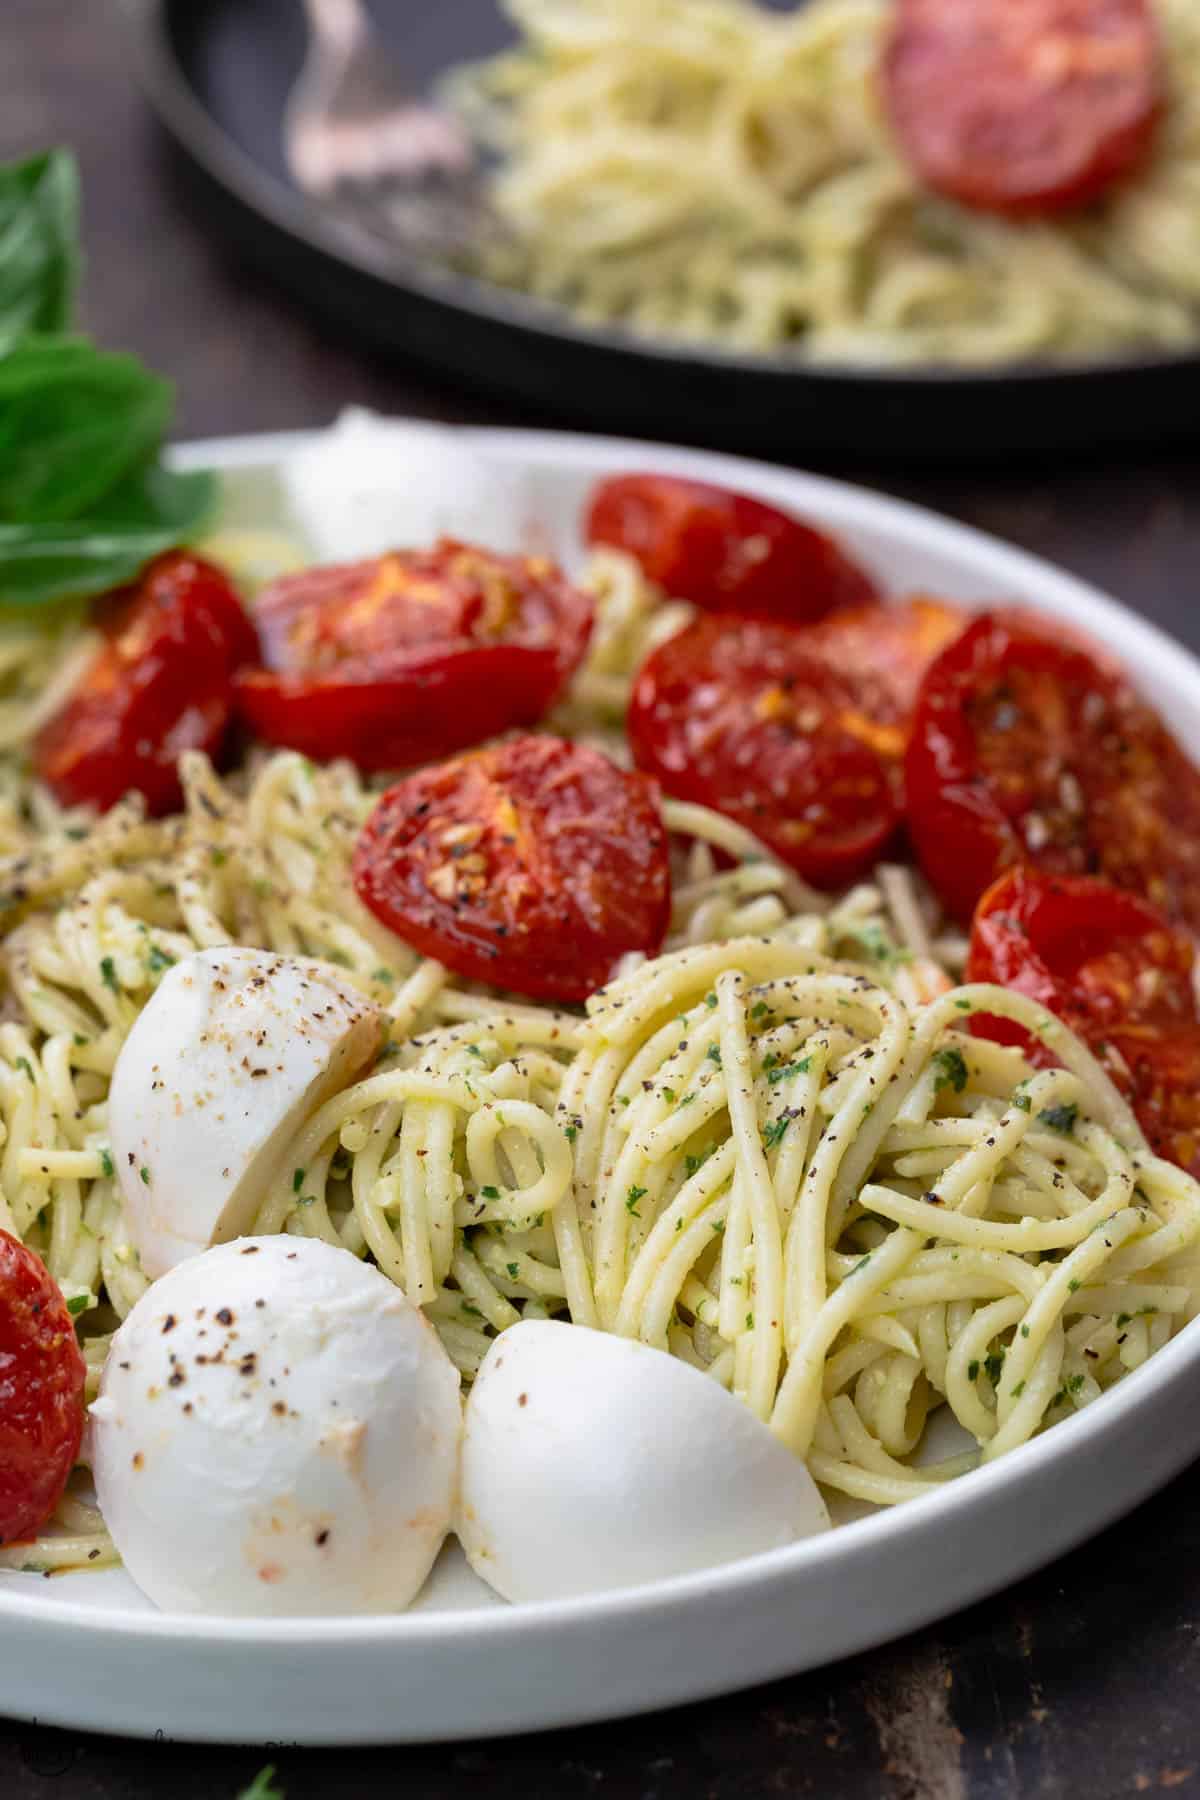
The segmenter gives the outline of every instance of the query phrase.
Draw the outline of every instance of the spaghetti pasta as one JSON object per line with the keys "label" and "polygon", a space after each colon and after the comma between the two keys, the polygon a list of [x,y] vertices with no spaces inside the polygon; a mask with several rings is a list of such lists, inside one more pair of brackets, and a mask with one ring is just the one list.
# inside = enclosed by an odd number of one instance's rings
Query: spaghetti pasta
{"label": "spaghetti pasta", "polygon": [[830,364],[992,364],[1036,358],[1088,359],[1132,348],[1191,345],[1200,333],[1200,18],[1188,0],[1160,0],[1171,98],[1152,166],[1076,218],[1017,222],[979,214],[927,193],[896,151],[883,116],[876,75],[887,10],[884,0],[823,0],[784,14],[729,0],[506,0],[522,42],[512,51],[455,75],[448,95],[479,138],[499,155],[493,197],[513,236],[487,263],[489,277],[571,311],[585,324],[626,326],[635,333]]}
{"label": "spaghetti pasta", "polygon": [[[151,823],[131,799],[98,820],[58,812],[10,751],[1,893],[5,985],[0,1033],[0,1223],[39,1253],[81,1318],[93,1393],[110,1335],[147,1286],[129,1233],[107,1134],[107,1087],[124,1038],[165,971],[191,951],[235,942],[333,962],[386,1012],[388,1039],[376,1068],[305,1119],[262,1206],[255,1230],[316,1236],[371,1260],[425,1311],[468,1380],[494,1337],[521,1318],[560,1317],[640,1339],[706,1370],[776,1431],[829,1489],[882,1506],[910,1497],[1089,1403],[1159,1347],[1200,1305],[1200,1187],[1149,1151],[1134,1118],[1090,1053],[1043,1010],[1000,988],[957,986],[963,952],[910,872],[893,866],[835,900],[811,891],[740,826],[697,805],[663,803],[676,861],[670,937],[659,958],[632,957],[583,1011],[535,1005],[461,983],[387,933],[355,897],[349,862],[375,795],[350,766],[255,752],[246,768],[223,780],[198,752],[183,757],[184,811]],[[602,614],[592,653],[564,707],[564,721],[612,746],[636,663],[667,624],[631,564],[607,552],[591,574]],[[47,1568],[113,1559],[99,1515],[71,1493],[44,1542],[0,1551],[0,1563]],[[1019,1053],[968,1033],[976,1010],[1011,1018],[1054,1053],[1061,1067],[1037,1071]],[[977,1448],[947,1465],[919,1465],[927,1418],[945,1408]],[[30,647],[28,682],[53,653]]]}

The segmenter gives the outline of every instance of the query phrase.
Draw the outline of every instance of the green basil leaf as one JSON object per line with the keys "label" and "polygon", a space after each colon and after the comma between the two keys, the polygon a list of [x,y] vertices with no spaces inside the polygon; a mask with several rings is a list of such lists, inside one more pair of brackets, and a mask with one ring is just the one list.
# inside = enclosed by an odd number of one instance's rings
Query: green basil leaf
{"label": "green basil leaf", "polygon": [[78,339],[29,338],[0,359],[0,521],[28,526],[83,517],[118,483],[153,454],[163,439],[173,408],[172,384],[152,374],[133,356],[98,351]]}
{"label": "green basil leaf", "polygon": [[28,334],[62,332],[70,328],[81,262],[78,246],[79,184],[76,162],[69,152],[59,149],[18,162],[0,166],[0,352]]}
{"label": "green basil leaf", "polygon": [[105,498],[88,518],[36,525],[0,524],[0,609],[37,607],[69,597],[84,598],[131,581],[149,560],[202,531],[216,508],[217,488],[215,477],[205,470],[181,474],[148,465]]}

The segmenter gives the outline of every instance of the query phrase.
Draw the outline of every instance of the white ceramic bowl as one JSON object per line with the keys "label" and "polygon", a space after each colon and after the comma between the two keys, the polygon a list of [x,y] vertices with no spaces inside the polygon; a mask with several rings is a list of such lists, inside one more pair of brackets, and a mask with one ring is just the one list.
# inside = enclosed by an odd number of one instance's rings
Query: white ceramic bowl
{"label": "white ceramic bowl", "polygon": [[[998,1462],[912,1504],[844,1525],[828,1535],[712,1571],[587,1599],[505,1608],[471,1576],[457,1551],[447,1552],[415,1609],[397,1618],[251,1621],[154,1613],[119,1570],[47,1579],[0,1572],[0,1713],[85,1729],[201,1740],[325,1744],[457,1739],[580,1723],[687,1702],[817,1666],[893,1638],[1008,1585],[1079,1543],[1152,1494],[1200,1452],[1200,1321],[1099,1402]],[[894,593],[921,587],[969,603],[1021,600],[1079,625],[1115,652],[1200,756],[1200,666],[1183,650],[1099,592],[1035,559],[921,510],[844,485],[738,459],[643,444],[534,433],[471,431],[473,447],[503,466],[530,469],[562,553],[576,555],[576,522],[584,495],[597,474],[647,466],[723,482],[788,507],[837,533]],[[295,436],[210,443],[179,452],[179,462],[228,470],[232,512],[249,524],[274,502],[273,463],[306,439]]]}

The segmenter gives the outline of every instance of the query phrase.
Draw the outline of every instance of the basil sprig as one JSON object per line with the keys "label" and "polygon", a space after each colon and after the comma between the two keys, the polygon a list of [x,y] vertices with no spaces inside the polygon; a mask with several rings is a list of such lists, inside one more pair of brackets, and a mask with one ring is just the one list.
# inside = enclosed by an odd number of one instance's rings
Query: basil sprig
{"label": "basil sprig", "polygon": [[97,594],[131,579],[151,558],[194,535],[215,508],[216,482],[209,473],[178,474],[161,466],[160,453],[174,407],[174,388],[131,355],[102,351],[70,331],[79,270],[77,172],[69,152],[54,150],[17,165],[0,166],[0,608],[25,608]]}
{"label": "basil sprig", "polygon": [[51,151],[20,163],[0,166],[0,351],[31,333],[58,333],[67,329],[72,316],[81,260],[78,245],[79,179],[73,158],[62,151]]}

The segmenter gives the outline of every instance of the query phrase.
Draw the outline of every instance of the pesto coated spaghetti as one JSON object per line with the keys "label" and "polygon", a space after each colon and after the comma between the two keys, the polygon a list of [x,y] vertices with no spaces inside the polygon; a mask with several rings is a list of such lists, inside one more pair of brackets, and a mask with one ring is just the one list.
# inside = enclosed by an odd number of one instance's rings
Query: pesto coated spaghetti
{"label": "pesto coated spaghetti", "polygon": [[[9,751],[5,772],[5,1001],[0,1033],[0,1223],[42,1255],[82,1324],[93,1390],[112,1331],[145,1290],[107,1140],[107,1088],[124,1039],[166,971],[194,950],[235,943],[329,961],[386,1012],[387,1043],[375,1068],[304,1121],[261,1208],[255,1231],[314,1235],[370,1259],[424,1311],[468,1380],[494,1337],[521,1318],[558,1317],[638,1338],[704,1369],[774,1428],[830,1490],[881,1505],[897,1501],[1014,1446],[1097,1397],[1162,1345],[1194,1314],[1200,1289],[1200,1188],[1150,1152],[1131,1113],[1087,1049],[1039,1008],[999,989],[955,986],[963,949],[909,871],[891,865],[834,901],[814,893],[735,823],[697,805],[663,803],[675,847],[671,930],[662,956],[635,959],[581,1011],[531,1004],[466,985],[406,948],[359,904],[349,875],[353,846],[376,796],[350,766],[262,753],[226,781],[197,753],[183,759],[184,812],[148,822],[133,799],[99,819],[59,811]],[[614,748],[633,669],[689,610],[665,607],[624,557],[604,553],[591,570],[600,613],[591,653],[559,715],[560,726]],[[113,1556],[97,1514],[72,1492],[50,1537],[0,1554],[17,1566],[66,1566]],[[48,669],[79,654],[70,625],[9,660],[10,707],[34,707]],[[969,1035],[975,1010],[1019,1020],[1063,1065],[1037,1072],[1020,1053]],[[926,1421],[945,1409],[978,1447],[949,1465],[920,1466]]]}
{"label": "pesto coated spaghetti", "polygon": [[457,75],[450,96],[480,138],[500,154],[493,197],[515,240],[492,258],[489,275],[570,311],[583,322],[734,350],[781,353],[817,363],[986,365],[1037,358],[1082,359],[1138,348],[1191,346],[1200,334],[1200,20],[1191,0],[1159,0],[1169,101],[1150,165],[1077,216],[1018,222],[973,211],[926,191],[898,152],[883,112],[877,72],[889,9],[884,0],[824,0],[785,14],[725,0],[506,0],[522,41],[515,50]]}

